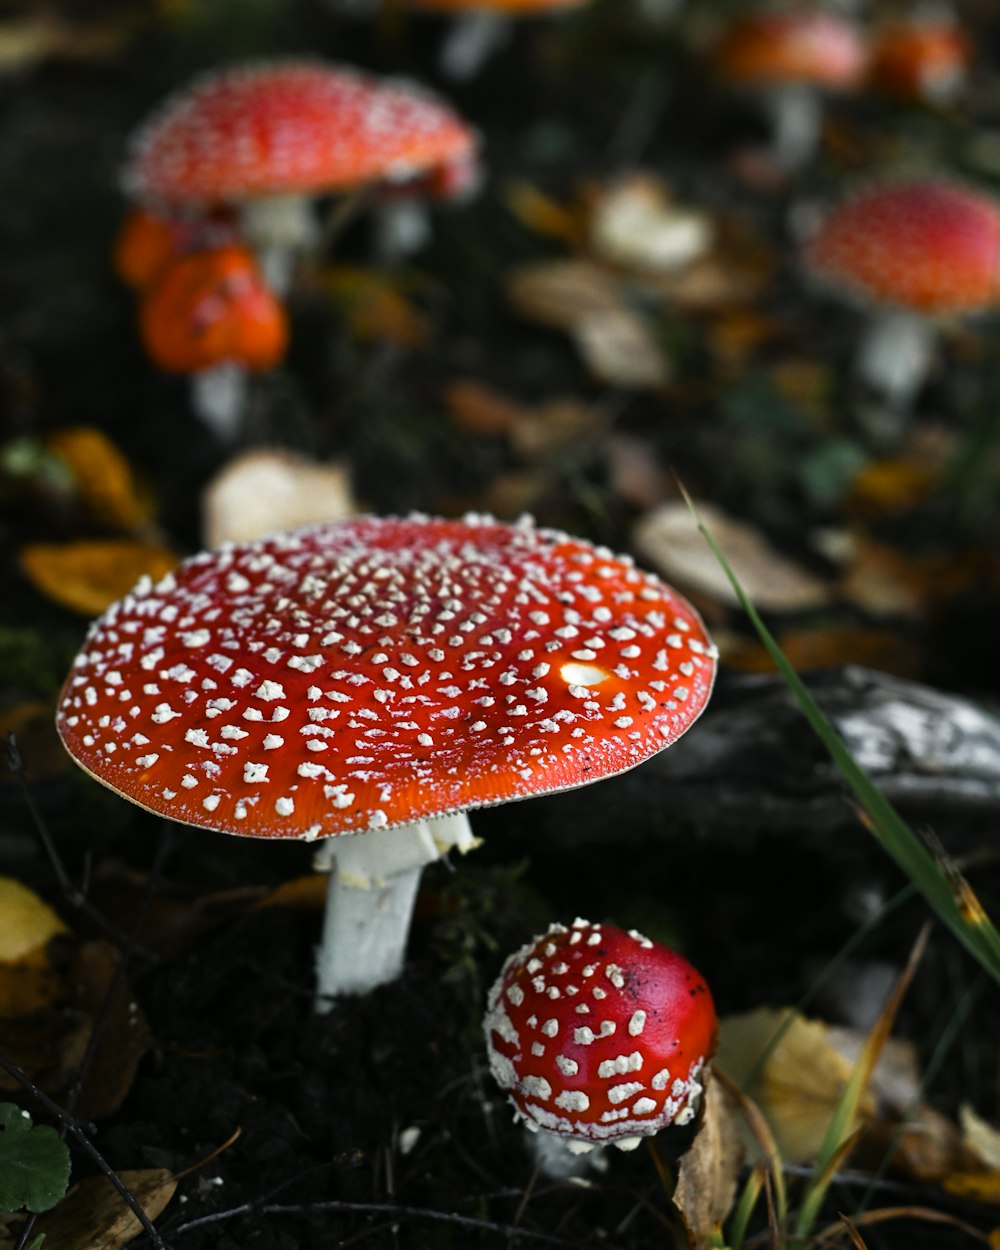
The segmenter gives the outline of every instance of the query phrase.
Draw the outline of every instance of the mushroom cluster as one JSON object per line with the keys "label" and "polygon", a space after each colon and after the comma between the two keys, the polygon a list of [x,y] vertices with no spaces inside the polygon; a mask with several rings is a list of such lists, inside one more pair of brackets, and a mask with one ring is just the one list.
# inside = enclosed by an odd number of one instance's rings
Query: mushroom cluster
{"label": "mushroom cluster", "polygon": [[568,927],[557,924],[509,957],[489,994],[484,1024],[491,1071],[530,1131],[558,1137],[573,1154],[609,1144],[627,1150],[668,1125],[684,1125],[694,1118],[702,1088],[702,1072],[716,1045],[717,1021],[712,997],[703,978],[682,955],[635,932],[578,919]]}
{"label": "mushroom cluster", "polygon": [[333,869],[319,975],[320,995],[358,992],[398,975],[420,871],[449,845],[472,846],[465,810],[574,787],[628,770],[677,739],[699,716],[712,690],[716,652],[694,609],[672,588],[622,557],[560,532],[476,516],[458,519],[358,517],[198,554],[156,585],[145,580],[94,624],[62,692],[58,729],[73,759],[99,780],[149,810],[191,825],[263,838],[331,839]]}

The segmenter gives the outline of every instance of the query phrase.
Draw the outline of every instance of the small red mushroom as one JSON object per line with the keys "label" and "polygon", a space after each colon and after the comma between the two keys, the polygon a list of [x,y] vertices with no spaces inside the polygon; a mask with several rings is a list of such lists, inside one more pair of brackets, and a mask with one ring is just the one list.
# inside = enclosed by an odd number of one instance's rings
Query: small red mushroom
{"label": "small red mushroom", "polygon": [[812,275],[841,293],[861,301],[873,311],[857,360],[858,373],[898,410],[906,410],[923,384],[931,365],[938,321],[947,317],[979,311],[995,306],[1000,298],[1000,206],[988,196],[939,178],[928,177],[870,185],[854,192],[830,211],[805,247],[805,263]]}
{"label": "small red mushroom", "polygon": [[170,260],[191,251],[236,241],[236,223],[230,214],[216,213],[208,217],[167,215],[137,206],[128,213],[116,240],[113,257],[113,267],[117,276],[134,290],[143,291],[153,283]]}
{"label": "small red mushroom", "polygon": [[940,104],[950,102],[965,84],[972,58],[971,43],[956,19],[943,15],[928,16],[887,23],[877,30],[873,39],[868,71],[868,81],[876,89],[899,100]]}
{"label": "small red mushroom", "polygon": [[94,624],[62,692],[56,723],[67,750],[95,778],[143,807],[186,824],[261,838],[327,839],[335,862],[318,974],[321,995],[360,992],[396,976],[402,965],[409,919],[421,870],[448,846],[474,844],[464,813],[471,808],[577,787],[630,769],[676,740],[699,717],[713,686],[716,652],[694,609],[672,588],[623,557],[553,530],[477,517],[448,521],[420,517],[364,517],[284,533],[194,556],[156,586],[145,580]]}
{"label": "small red mushroom", "polygon": [[193,403],[200,417],[224,440],[232,439],[245,405],[245,372],[265,372],[281,362],[287,349],[288,329],[285,309],[266,286],[252,254],[245,247],[232,245],[180,255],[167,262],[154,283],[144,291],[140,306],[140,328],[143,344],[152,361],[164,371],[193,375]]}
{"label": "small red mushroom", "polygon": [[717,1021],[712,997],[701,975],[680,954],[637,933],[578,919],[568,928],[558,923],[508,958],[489,995],[484,1024],[491,1071],[531,1132],[556,1136],[575,1154],[608,1144],[629,1150],[670,1124],[685,1125],[694,1117],[702,1088],[703,1070],[716,1047]]}
{"label": "small red mushroom", "polygon": [[473,131],[448,106],[422,86],[400,80],[380,79],[349,67],[292,59],[227,68],[202,78],[167,101],[134,135],[123,183],[129,195],[145,205],[211,207],[225,205],[239,209],[245,236],[261,250],[269,285],[280,292],[287,289],[292,255],[315,242],[318,231],[309,211],[309,201],[316,196],[409,181],[444,164],[473,159],[477,144]]}
{"label": "small red mushroom", "polygon": [[814,155],[822,128],[821,93],[851,91],[860,84],[867,54],[859,29],[847,19],[828,12],[800,9],[758,11],[738,17],[724,30],[714,48],[713,57],[718,78],[731,86],[757,92],[763,99],[772,120],[771,153],[777,165],[786,171],[800,167]]}

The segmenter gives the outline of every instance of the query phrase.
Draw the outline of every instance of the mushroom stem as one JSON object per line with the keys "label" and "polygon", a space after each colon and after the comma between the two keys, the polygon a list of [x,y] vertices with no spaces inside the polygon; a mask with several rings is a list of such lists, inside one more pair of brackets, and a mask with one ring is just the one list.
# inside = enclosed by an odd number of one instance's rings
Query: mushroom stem
{"label": "mushroom stem", "polygon": [[336,996],[361,993],[393,980],[402,971],[412,912],[423,867],[441,858],[453,846],[464,852],[477,844],[464,812],[399,827],[330,839],[317,857],[317,866],[330,872],[322,940],[317,952],[317,1012],[329,1011]]}
{"label": "mushroom stem", "polygon": [[456,18],[445,39],[439,55],[440,72],[451,81],[467,81],[474,77],[486,60],[506,42],[511,33],[510,22],[504,14],[485,8],[474,8],[466,11]]}
{"label": "mushroom stem", "polygon": [[911,313],[901,309],[890,309],[872,316],[858,349],[855,365],[858,375],[882,395],[894,412],[905,413],[910,409],[917,394],[924,384],[933,362],[936,333],[932,320],[924,315]]}
{"label": "mushroom stem", "polygon": [[248,378],[246,369],[237,362],[229,361],[202,370],[192,376],[191,383],[192,405],[197,415],[223,445],[232,446],[237,440],[241,431],[247,403]]}
{"label": "mushroom stem", "polygon": [[308,197],[301,195],[276,195],[248,199],[241,209],[241,225],[248,241],[255,250],[264,279],[272,291],[279,296],[286,295],[291,286],[295,260],[298,255],[314,250],[318,246],[322,236]]}
{"label": "mushroom stem", "polygon": [[774,159],[782,170],[792,171],[800,168],[812,158],[817,149],[822,127],[822,104],[819,94],[813,86],[796,83],[786,83],[771,89],[766,96],[766,108],[770,117],[772,129],[771,149]]}

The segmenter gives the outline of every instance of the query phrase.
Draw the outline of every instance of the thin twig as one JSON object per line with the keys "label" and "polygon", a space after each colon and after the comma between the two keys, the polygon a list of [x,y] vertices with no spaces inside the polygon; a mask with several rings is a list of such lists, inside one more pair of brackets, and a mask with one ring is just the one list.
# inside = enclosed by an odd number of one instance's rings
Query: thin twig
{"label": "thin twig", "polygon": [[94,1126],[79,1121],[45,1094],[23,1071],[19,1066],[0,1055],[0,1068],[15,1080],[73,1135],[129,1207],[157,1250],[170,1250],[141,1206],[118,1175],[89,1138],[88,1133],[94,1131]]}

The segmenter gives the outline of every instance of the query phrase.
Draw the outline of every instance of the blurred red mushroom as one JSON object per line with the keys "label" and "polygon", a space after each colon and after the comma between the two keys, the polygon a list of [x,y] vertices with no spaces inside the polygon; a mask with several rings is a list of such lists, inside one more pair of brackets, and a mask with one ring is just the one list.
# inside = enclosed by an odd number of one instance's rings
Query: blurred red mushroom
{"label": "blurred red mushroom", "polygon": [[922,386],[931,366],[938,323],[944,318],[989,309],[1000,300],[1000,205],[983,194],[939,178],[928,177],[870,185],[850,195],[831,210],[805,247],[805,262],[812,275],[839,292],[857,300],[870,310],[870,323],[857,354],[859,374],[897,410],[906,410]]}
{"label": "blurred red mushroom", "polygon": [[572,788],[631,769],[676,740],[695,721],[710,697],[717,653],[692,607],[669,586],[606,550],[552,530],[473,516],[462,520],[365,517],[293,531],[195,556],[156,586],[145,580],[94,624],[62,692],[56,724],[71,756],[100,782],[153,812],[191,825],[262,838],[328,839],[334,862],[318,976],[320,995],[362,992],[399,974],[420,871],[452,845],[474,845],[465,812],[471,808]]}
{"label": "blurred red mushroom", "polygon": [[246,239],[260,250],[267,281],[279,293],[287,289],[294,254],[316,242],[318,229],[309,209],[309,200],[321,195],[408,183],[440,167],[474,160],[477,143],[472,131],[453,110],[422,86],[400,80],[380,79],[351,68],[302,59],[231,67],[204,77],[169,99],[134,135],[123,182],[129,195],[145,206],[210,208],[223,205],[238,209]]}
{"label": "blurred red mushroom", "polygon": [[815,153],[822,125],[821,93],[853,90],[859,85],[865,68],[866,49],[858,28],[845,18],[816,9],[761,11],[737,17],[726,28],[714,47],[714,66],[719,79],[734,87],[754,92],[761,97],[771,117],[771,156],[782,169],[789,170],[803,166]]}
{"label": "blurred red mushroom", "polygon": [[914,16],[908,20],[888,23],[878,28],[873,38],[867,79],[876,89],[901,100],[941,104],[951,101],[965,84],[972,58],[972,49],[969,39],[956,19],[945,16]]}
{"label": "blurred red mushroom", "polygon": [[288,342],[287,316],[281,304],[265,285],[253,255],[244,247],[230,245],[173,257],[142,295],[139,318],[142,341],[151,360],[162,370],[192,375],[194,409],[223,441],[230,441],[236,432],[244,405],[245,373],[269,371],[283,360]]}
{"label": "blurred red mushroom", "polygon": [[141,207],[134,207],[128,213],[115,242],[112,262],[114,271],[121,280],[138,292],[150,286],[171,259],[187,252],[236,241],[236,222],[232,214],[218,211],[208,216],[157,212]]}

